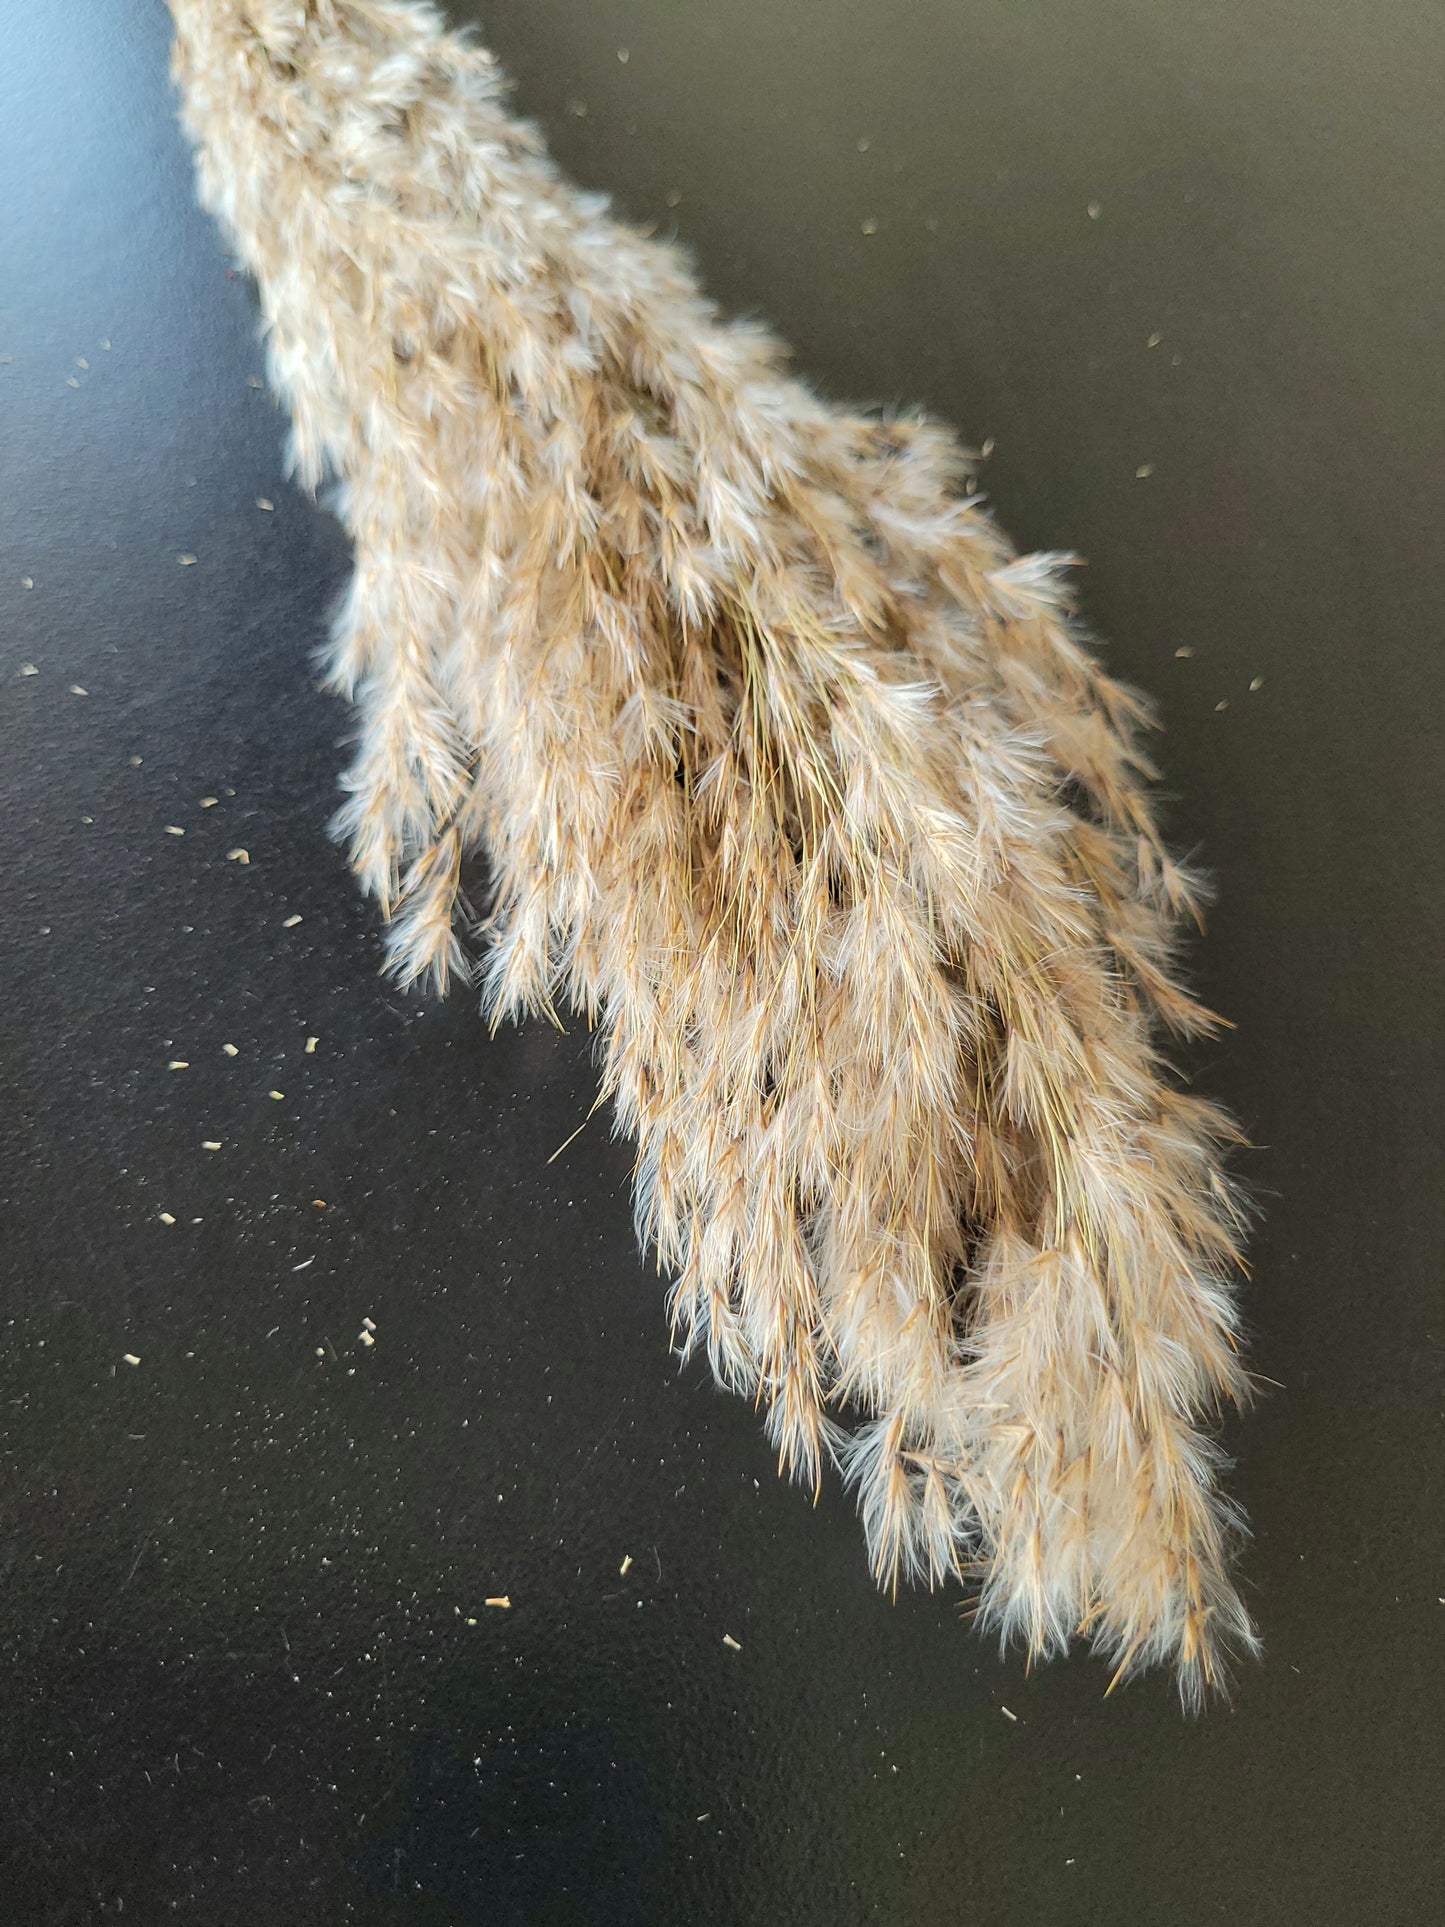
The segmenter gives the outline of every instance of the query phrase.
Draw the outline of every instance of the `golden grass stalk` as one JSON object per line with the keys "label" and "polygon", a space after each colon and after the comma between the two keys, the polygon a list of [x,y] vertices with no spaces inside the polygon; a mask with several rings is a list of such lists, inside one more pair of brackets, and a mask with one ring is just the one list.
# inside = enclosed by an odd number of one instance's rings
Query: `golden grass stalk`
{"label": "golden grass stalk", "polygon": [[[1229,1292],[1238,1216],[1215,1155],[1227,1121],[1167,1081],[1155,1037],[1207,1022],[1171,977],[1171,928],[1192,887],[1161,846],[1144,789],[1143,705],[1104,675],[1074,630],[1057,557],[1014,555],[962,482],[961,451],[937,425],[836,410],[783,372],[781,350],[757,328],[721,321],[675,251],[628,229],[554,172],[533,130],[510,115],[494,60],[423,5],[390,0],[174,0],[176,72],[202,192],[260,285],[273,383],[290,407],[298,477],[334,476],[357,567],[331,650],[332,680],[361,718],[340,831],[387,915],[396,974],[445,986],[475,938],[491,1019],[568,1004],[600,1027],[603,1090],[637,1148],[637,1225],[666,1270],[677,1343],[760,1404],[783,1467],[814,1487],[832,1459],[856,1491],[878,1580],[978,1575],[982,1620],[1042,1656],[1084,1633],[1123,1671],[1171,1660],[1191,1702],[1255,1636],[1226,1569],[1238,1515],[1220,1495],[1203,1417],[1245,1389]],[[457,910],[460,865],[484,852],[494,895],[479,932]]]}

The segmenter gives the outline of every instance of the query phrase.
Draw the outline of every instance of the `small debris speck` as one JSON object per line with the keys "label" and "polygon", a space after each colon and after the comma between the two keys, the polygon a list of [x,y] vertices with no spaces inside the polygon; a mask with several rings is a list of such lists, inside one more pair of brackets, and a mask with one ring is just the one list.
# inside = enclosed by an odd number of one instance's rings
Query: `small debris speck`
{"label": "small debris speck", "polygon": [[66,378],[66,384],[73,389],[78,389],[80,385],[79,381],[74,375]]}
{"label": "small debris speck", "polygon": [[510,1609],[511,1603],[509,1595],[487,1597],[483,1602],[485,1607],[500,1609]]}
{"label": "small debris speck", "polygon": [[742,1650],[741,1644],[737,1641],[729,1634],[723,1634],[722,1643],[731,1650],[739,1652]]}
{"label": "small debris speck", "polygon": [[231,1057],[235,1057],[239,1054],[238,1049],[234,1044],[227,1042],[221,1046],[223,1053]]}
{"label": "small debris speck", "polygon": [[620,47],[617,51],[617,58],[620,63],[624,65],[628,63],[630,57],[628,48],[624,47]]}
{"label": "small debris speck", "polygon": [[174,1225],[176,1221],[175,1217],[169,1212],[163,1211],[158,1214],[160,1222],[167,1225]]}
{"label": "small debris speck", "polygon": [[994,437],[989,436],[984,441],[980,449],[980,458],[984,460],[989,459],[995,450],[996,444]]}
{"label": "small debris speck", "polygon": [[861,232],[866,236],[876,235],[879,225],[877,218],[870,216],[861,223]]}
{"label": "small debris speck", "polygon": [[326,1201],[319,1198],[311,1200],[313,1207],[323,1209],[328,1208]]}
{"label": "small debris speck", "polygon": [[586,102],[580,99],[575,99],[567,102],[567,111],[577,118],[585,118],[588,111]]}
{"label": "small debris speck", "polygon": [[38,675],[39,671],[36,665],[30,663],[26,663],[21,665],[18,673],[20,677],[28,677]]}
{"label": "small debris speck", "polygon": [[1006,1705],[1001,1705],[1000,1710],[1004,1717],[1015,1723],[1018,1723],[1018,1716],[1010,1709]]}
{"label": "small debris speck", "polygon": [[1191,659],[1195,653],[1192,647],[1185,646],[1175,649],[1174,654],[1177,659]]}
{"label": "small debris speck", "polygon": [[294,914],[283,921],[282,927],[287,929],[294,928],[304,920],[300,914]]}
{"label": "small debris speck", "polygon": [[128,1352],[123,1355],[123,1361],[133,1367],[138,1367],[142,1361],[139,1356]]}
{"label": "small debris speck", "polygon": [[256,507],[260,510],[271,513],[274,509],[274,504],[270,499],[263,497],[258,497],[256,500]]}
{"label": "small debris speck", "polygon": [[217,805],[218,799],[212,795],[199,800],[199,807],[203,809],[208,809]]}
{"label": "small debris speck", "polygon": [[284,1093],[275,1089],[268,1091],[268,1095],[272,1100],[281,1101],[284,1099]]}
{"label": "small debris speck", "polygon": [[196,565],[198,561],[198,557],[194,554],[188,552],[178,555],[178,565],[183,568]]}
{"label": "small debris speck", "polygon": [[1162,336],[1157,332],[1149,335],[1146,342],[1146,347],[1151,349],[1157,347],[1162,342]]}
{"label": "small debris speck", "polygon": [[201,1142],[201,1148],[206,1151],[211,1152],[219,1151],[222,1147],[221,1142],[212,1140],[206,1140]]}
{"label": "small debris speck", "polygon": [[1135,471],[1135,475],[1136,479],[1145,479],[1152,475],[1154,471],[1154,465],[1151,463],[1145,463],[1138,466]]}
{"label": "small debris speck", "polygon": [[626,1554],[619,1568],[619,1576],[625,1576],[629,1570],[633,1562],[631,1554]]}
{"label": "small debris speck", "polygon": [[170,1060],[167,1066],[168,1070],[173,1071],[183,1070],[190,1067],[188,1060]]}
{"label": "small debris speck", "polygon": [[1215,712],[1218,713],[1225,711],[1228,707],[1228,701],[1225,699],[1218,702],[1214,705]]}
{"label": "small debris speck", "polygon": [[22,586],[25,590],[29,591],[34,589],[34,579],[28,575],[21,578]]}
{"label": "small debris speck", "polygon": [[102,338],[100,345],[103,351],[110,351],[112,344],[110,338]]}
{"label": "small debris speck", "polygon": [[315,1054],[316,1049],[319,1039],[314,1036],[307,1036],[305,1043],[305,1055]]}
{"label": "small debris speck", "polygon": [[1102,204],[1097,201],[1090,201],[1087,205],[1087,211],[1088,217],[1092,220],[1097,220],[1100,216],[1102,212]]}
{"label": "small debris speck", "polygon": [[362,1324],[365,1331],[369,1333],[374,1333],[377,1328],[374,1321],[368,1316],[363,1318]]}
{"label": "small debris speck", "polygon": [[314,1254],[306,1260],[292,1267],[293,1273],[298,1273],[310,1267],[314,1262]]}
{"label": "small debris speck", "polygon": [[243,865],[248,865],[250,861],[249,854],[244,848],[238,847],[227,852],[227,860],[237,862]]}
{"label": "small debris speck", "polygon": [[165,826],[165,833],[177,837],[181,837],[185,835],[186,831],[182,827],[171,825]]}
{"label": "small debris speck", "polygon": [[368,1348],[374,1346],[375,1340],[373,1334],[365,1330],[358,1334],[360,1344]]}
{"label": "small debris speck", "polygon": [[666,205],[671,208],[676,208],[681,202],[683,197],[680,189],[674,187],[668,191],[665,197]]}
{"label": "small debris speck", "polygon": [[83,356],[77,356],[75,359],[75,366],[84,371],[88,371],[90,366],[88,360]]}
{"label": "small debris speck", "polygon": [[1248,686],[1251,693],[1256,692],[1262,688],[1264,680],[1262,677],[1257,676],[1252,678]]}
{"label": "small debris speck", "polygon": [[868,152],[871,146],[871,139],[865,136],[859,138],[856,143],[857,151],[861,154]]}
{"label": "small debris speck", "polygon": [[77,696],[88,696],[88,691],[82,686],[73,684],[70,688],[70,694]]}
{"label": "small debris speck", "polygon": [[261,390],[264,386],[264,382],[260,377],[253,375],[247,378],[247,386],[255,390]]}

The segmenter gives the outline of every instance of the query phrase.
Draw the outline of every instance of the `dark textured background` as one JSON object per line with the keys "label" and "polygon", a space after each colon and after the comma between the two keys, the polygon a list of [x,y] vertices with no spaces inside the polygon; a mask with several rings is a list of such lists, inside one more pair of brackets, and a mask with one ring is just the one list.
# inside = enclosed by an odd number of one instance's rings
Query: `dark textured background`
{"label": "dark textured background", "polygon": [[424,1923],[1193,1927],[1204,1922],[1416,1927],[1442,1906],[1445,1352],[1438,1136],[1441,897],[1442,21],[1433,0],[1217,0],[1164,8],[1149,0],[504,0],[487,25],[564,164],[694,247],[718,296],[774,320],[817,382],[844,396],[923,400],[993,449],[986,483],[1017,540],[1084,551],[1086,607],[1119,670],[1160,698],[1177,840],[1202,847],[1222,891],[1198,979],[1239,1028],[1193,1067],[1255,1135],[1245,1174],[1266,1205],[1246,1305],[1268,1398],[1230,1437],[1255,1533],[1245,1575],[1269,1650],[1230,1708],[1186,1724],[1162,1678],[1114,1695],[1085,1655],[1030,1677],[974,1640],[951,1598],[876,1596],[847,1501],[779,1486],[752,1414],[668,1360],[659,1286],[630,1238],[626,1155],[595,1121],[551,1164],[592,1098],[586,1039],[535,1028],[489,1040],[469,1001],[408,1002],[377,978],[378,929],[326,837],[346,718],[314,691],[309,656],[347,565],[337,529],[280,477],[281,419],[260,387],[251,294],[191,201],[156,0],[7,0],[0,81],[0,819],[3,824],[0,1399],[0,1913],[7,1922]]}

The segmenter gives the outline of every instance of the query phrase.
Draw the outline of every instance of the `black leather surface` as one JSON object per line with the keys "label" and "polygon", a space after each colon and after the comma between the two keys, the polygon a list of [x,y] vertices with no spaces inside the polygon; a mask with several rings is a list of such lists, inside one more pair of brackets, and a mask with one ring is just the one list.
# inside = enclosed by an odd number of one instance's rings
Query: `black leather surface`
{"label": "black leather surface", "polygon": [[5,11],[0,86],[0,736],[3,1343],[0,1347],[0,1915],[10,1922],[435,1923],[1192,1927],[1210,1921],[1414,1927],[1442,1916],[1445,1387],[1439,1129],[1441,754],[1441,22],[1426,0],[1297,7],[844,0],[505,0],[487,27],[565,165],[693,244],[719,297],[770,316],[832,393],[925,401],[993,448],[986,483],[1017,540],[1084,551],[1086,605],[1119,670],[1161,700],[1176,838],[1202,848],[1221,890],[1197,981],[1239,1027],[1195,1066],[1263,1146],[1243,1166],[1265,1209],[1246,1306],[1268,1396],[1231,1438],[1255,1532],[1246,1574],[1269,1652],[1230,1708],[1186,1724],[1161,1678],[1104,1699],[1105,1672],[1084,1656],[1030,1677],[974,1640],[954,1598],[875,1594],[847,1502],[778,1485],[753,1415],[668,1359],[660,1285],[633,1250],[625,1154],[596,1119],[552,1162],[592,1101],[587,1038],[534,1028],[489,1039],[465,996],[432,1007],[379,981],[377,928],[326,837],[346,717],[313,689],[309,657],[348,565],[334,525],[281,479],[281,420],[261,389],[251,296],[192,203],[156,0],[28,0]]}

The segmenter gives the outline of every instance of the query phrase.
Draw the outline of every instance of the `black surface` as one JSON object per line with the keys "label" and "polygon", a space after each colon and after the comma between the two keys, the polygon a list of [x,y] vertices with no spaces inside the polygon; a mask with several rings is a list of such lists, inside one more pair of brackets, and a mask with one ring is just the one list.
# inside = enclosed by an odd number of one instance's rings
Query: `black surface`
{"label": "black surface", "polygon": [[1334,1924],[1409,1927],[1442,1919],[1445,1350],[1438,1143],[1441,788],[1442,47],[1435,0],[1310,5],[722,0],[507,0],[488,30],[567,166],[692,243],[722,300],[768,314],[833,393],[924,400],[994,448],[987,483],[1016,538],[1087,553],[1086,604],[1119,669],[1162,700],[1177,839],[1202,846],[1222,893],[1197,980],[1240,1027],[1196,1067],[1262,1144],[1245,1173],[1266,1204],[1247,1301],[1258,1369],[1281,1385],[1231,1437],[1255,1534],[1246,1579],[1269,1649],[1231,1708],[1187,1724],[1162,1678],[1103,1700],[1104,1670],[1083,1655],[1031,1677],[976,1642],[949,1597],[878,1597],[847,1502],[778,1485],[753,1414],[668,1361],[660,1288],[632,1247],[625,1153],[595,1121],[552,1163],[592,1101],[586,1038],[535,1028],[489,1040],[466,996],[435,1008],[381,983],[377,929],[326,837],[346,718],[313,690],[309,657],[348,562],[334,525],[280,479],[281,419],[261,389],[251,296],[192,203],[155,0],[16,0],[0,70],[0,708],[4,1281],[0,1390],[0,1916],[11,1922],[621,1923]]}

